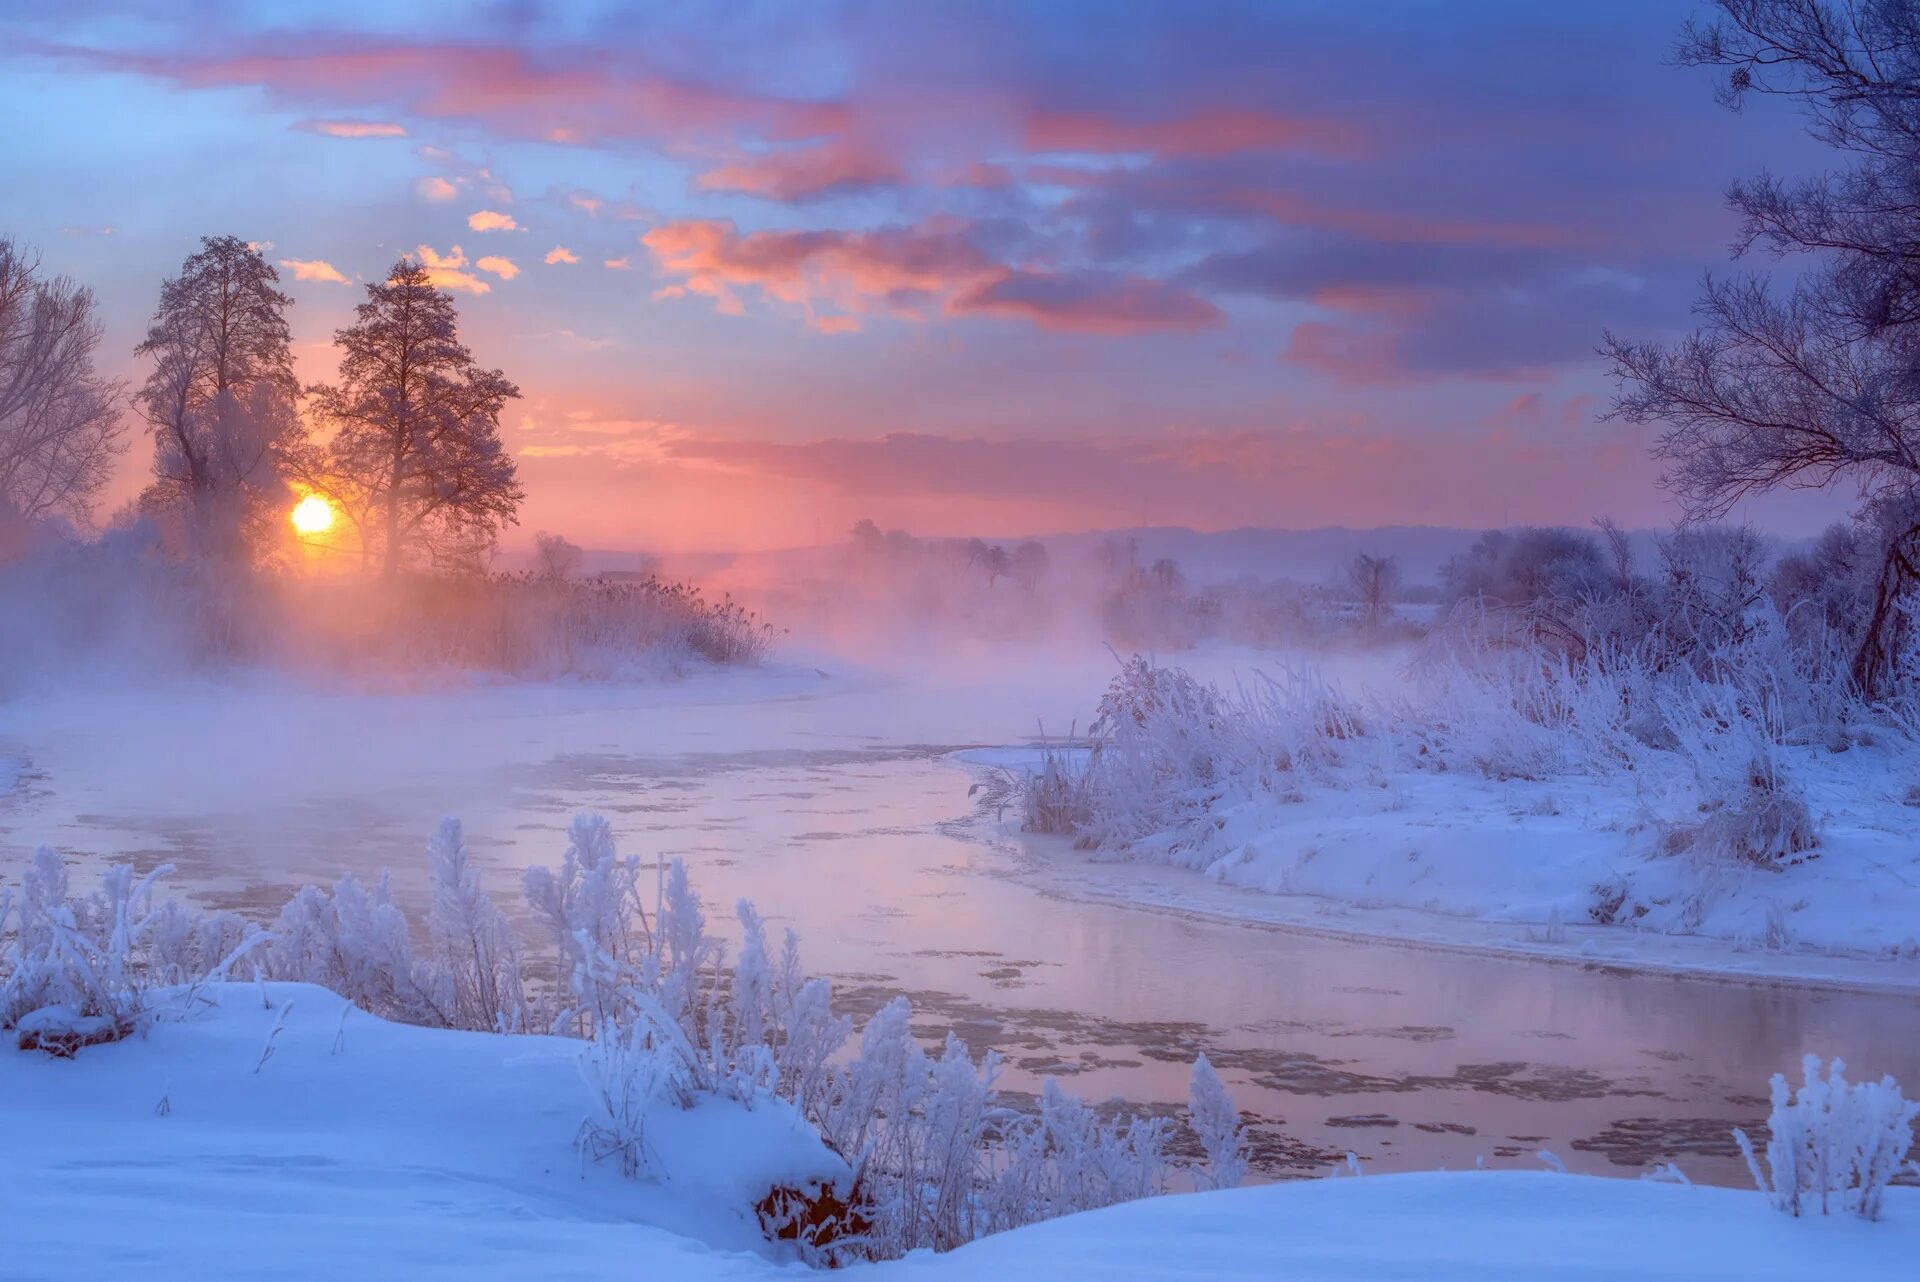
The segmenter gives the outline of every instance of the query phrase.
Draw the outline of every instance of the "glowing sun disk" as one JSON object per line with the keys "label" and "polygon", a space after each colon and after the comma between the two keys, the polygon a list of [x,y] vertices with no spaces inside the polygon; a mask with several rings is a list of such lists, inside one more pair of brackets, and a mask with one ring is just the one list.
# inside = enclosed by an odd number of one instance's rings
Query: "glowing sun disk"
{"label": "glowing sun disk", "polygon": [[332,527],[334,516],[331,504],[323,497],[317,494],[310,494],[296,504],[290,514],[291,524],[300,535],[311,535],[323,533]]}

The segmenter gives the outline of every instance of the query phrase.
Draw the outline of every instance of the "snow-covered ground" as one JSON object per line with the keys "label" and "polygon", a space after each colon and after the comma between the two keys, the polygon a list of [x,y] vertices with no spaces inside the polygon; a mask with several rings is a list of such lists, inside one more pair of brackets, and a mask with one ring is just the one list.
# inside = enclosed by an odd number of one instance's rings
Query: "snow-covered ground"
{"label": "snow-covered ground", "polygon": [[[1920,813],[1898,798],[1903,783],[1872,750],[1857,750],[1846,759],[1808,752],[1809,796],[1824,826],[1819,856],[1777,871],[1738,866],[1710,869],[1659,851],[1660,826],[1649,813],[1642,780],[1503,781],[1407,772],[1378,785],[1303,793],[1296,801],[1253,796],[1223,810],[1202,865],[1162,858],[1154,840],[1140,842],[1131,859],[1077,849],[1064,837],[1025,835],[1027,875],[1052,893],[1347,935],[1621,966],[1872,987],[1920,988],[1920,841],[1911,834]],[[1613,887],[1667,911],[1601,925],[1590,916],[1596,888]],[[1019,772],[1038,768],[1039,749],[1011,748],[958,753],[969,766]],[[1698,899],[1701,916],[1684,921],[1685,904]],[[1768,938],[1776,920],[1786,934]]]}
{"label": "snow-covered ground", "polygon": [[[460,1033],[385,1024],[308,985],[205,986],[139,1039],[86,1050],[69,1062],[0,1048],[0,1131],[9,1138],[0,1183],[6,1242],[0,1278],[273,1276],[279,1278],[739,1279],[802,1275],[756,1239],[747,1206],[770,1181],[823,1172],[834,1162],[779,1106],[706,1105],[683,1113],[664,1106],[648,1118],[655,1177],[634,1182],[583,1160],[570,1144],[587,1108],[573,1041]],[[1599,1279],[1908,1279],[1920,1253],[1920,1190],[1892,1189],[1883,1221],[1786,1218],[1752,1192],[1539,1173],[1491,1172],[1369,1177],[1150,1199],[1003,1234],[955,1251],[856,1269],[882,1278],[977,1279],[1428,1279],[1473,1282],[1552,1275]]]}
{"label": "snow-covered ground", "polygon": [[[1032,871],[1050,890],[1327,931],[1630,965],[1897,987],[1920,986],[1920,840],[1914,839],[1920,746],[1900,731],[1872,727],[1825,741],[1767,745],[1768,765],[1806,805],[1817,844],[1770,867],[1709,847],[1703,826],[1757,767],[1745,740],[1705,741],[1698,752],[1648,747],[1621,733],[1601,751],[1563,748],[1550,729],[1473,707],[1475,696],[1420,706],[1405,696],[1406,680],[1381,667],[1322,692],[1310,677],[1305,695],[1226,686],[1220,708],[1181,718],[1163,714],[1109,744],[1091,785],[1091,855],[1058,838],[1029,838]],[[1028,747],[960,753],[974,768],[1032,777],[1046,754]],[[1315,729],[1315,719],[1349,715],[1359,718],[1334,734]],[[1070,750],[1058,757],[1072,776],[1088,755]]]}

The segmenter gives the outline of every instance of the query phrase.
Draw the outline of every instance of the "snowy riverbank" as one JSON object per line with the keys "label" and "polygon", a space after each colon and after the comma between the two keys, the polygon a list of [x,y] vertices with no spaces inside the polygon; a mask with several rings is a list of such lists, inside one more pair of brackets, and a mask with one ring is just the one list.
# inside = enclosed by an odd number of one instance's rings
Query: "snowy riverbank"
{"label": "snowy riverbank", "polygon": [[[832,1160],[779,1109],[713,1105],[649,1116],[658,1179],[634,1181],[582,1160],[571,1144],[586,1108],[572,1041],[462,1033],[386,1024],[311,986],[273,985],[227,985],[204,988],[190,1011],[129,1042],[87,1049],[71,1062],[0,1048],[0,1125],[12,1140],[0,1183],[9,1228],[0,1277],[201,1277],[224,1261],[249,1275],[288,1278],[751,1278],[806,1275],[758,1242],[748,1207],[769,1181],[816,1172]],[[1558,1175],[1503,1172],[1366,1177],[1151,1199],[999,1235],[943,1256],[922,1254],[855,1272],[900,1279],[1325,1278],[1529,1279],[1564,1270],[1592,1279],[1900,1279],[1920,1252],[1920,1191],[1892,1189],[1883,1222],[1785,1218],[1752,1192]]]}

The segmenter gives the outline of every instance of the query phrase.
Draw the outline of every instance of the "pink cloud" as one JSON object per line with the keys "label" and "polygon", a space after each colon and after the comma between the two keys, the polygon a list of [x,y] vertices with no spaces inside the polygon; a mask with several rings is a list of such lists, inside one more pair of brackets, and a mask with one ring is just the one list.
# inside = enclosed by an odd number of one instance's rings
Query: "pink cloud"
{"label": "pink cloud", "polygon": [[950,310],[958,314],[978,313],[1026,319],[1044,329],[1106,335],[1124,335],[1167,330],[1193,330],[1220,326],[1225,318],[1220,309],[1203,298],[1165,282],[1142,277],[1090,271],[1053,273],[1015,270],[975,287],[952,301]]}
{"label": "pink cloud", "polygon": [[478,269],[488,272],[505,280],[511,280],[519,274],[520,269],[511,259],[501,256],[485,256],[476,260],[475,265]]}
{"label": "pink cloud", "polygon": [[452,201],[459,193],[456,185],[444,178],[435,175],[418,179],[414,187],[421,198],[434,203],[444,203]]}
{"label": "pink cloud", "polygon": [[1280,358],[1283,363],[1306,367],[1327,375],[1343,386],[1387,385],[1403,381],[1407,376],[1401,364],[1394,334],[1306,320],[1294,327]]}
{"label": "pink cloud", "polygon": [[574,145],[701,137],[725,140],[744,134],[775,140],[795,140],[838,133],[848,120],[844,106],[720,89],[618,62],[600,49],[577,49],[538,58],[518,47],[454,43],[385,43],[338,38],[262,46],[241,52],[202,54],[128,52],[68,47],[58,51],[102,68],[140,72],[189,87],[259,86],[276,102],[381,107],[430,119],[475,122],[502,136]]}
{"label": "pink cloud", "polygon": [[651,229],[641,239],[664,270],[680,275],[686,291],[712,298],[723,311],[739,311],[738,291],[749,286],[776,300],[807,307],[824,301],[848,310],[888,310],[908,315],[922,310],[933,298],[995,274],[998,266],[967,240],[960,227],[933,223],[860,232],[834,230],[739,233],[731,220],[683,220]]}
{"label": "pink cloud", "polygon": [[471,230],[484,232],[517,230],[519,225],[511,215],[493,210],[480,210],[468,216],[467,223]]}
{"label": "pink cloud", "polygon": [[903,175],[891,160],[842,140],[825,145],[775,151],[725,164],[701,174],[696,183],[699,190],[743,193],[783,201],[798,201],[834,192],[865,189],[898,181]]}
{"label": "pink cloud", "polygon": [[1093,113],[1034,112],[1027,121],[1025,140],[1029,151],[1055,153],[1144,154],[1167,156],[1218,156],[1247,151],[1300,150],[1350,158],[1364,150],[1362,135],[1352,125],[1329,119],[1281,116],[1255,111],[1212,110],[1163,121],[1135,122]]}
{"label": "pink cloud", "polygon": [[1010,269],[973,244],[965,224],[935,221],[871,231],[767,231],[741,234],[730,220],[685,220],[652,229],[641,240],[664,270],[683,278],[655,296],[676,297],[685,292],[711,298],[720,311],[737,314],[742,310],[741,291],[750,287],[775,300],[802,307],[816,328],[846,327],[843,319],[823,324],[813,309],[826,304],[841,313],[875,312],[923,320],[941,314],[995,316],[1026,320],[1047,329],[1109,335],[1202,328],[1222,323],[1222,314],[1212,304],[1180,288],[1148,278],[1090,271],[1054,272]]}
{"label": "pink cloud", "polygon": [[574,264],[579,261],[578,256],[572,251],[564,246],[556,246],[545,255],[544,262],[549,265],[562,264]]}
{"label": "pink cloud", "polygon": [[295,279],[301,281],[338,283],[346,284],[351,282],[331,264],[324,260],[279,259],[279,265],[291,271]]}
{"label": "pink cloud", "polygon": [[292,129],[343,139],[395,138],[406,137],[407,130],[396,122],[381,121],[306,119],[294,123]]}
{"label": "pink cloud", "polygon": [[426,271],[429,280],[437,287],[451,291],[478,294],[489,294],[491,287],[487,282],[464,270],[468,265],[468,259],[459,245],[454,245],[448,254],[442,254],[424,244],[417,247],[416,254]]}

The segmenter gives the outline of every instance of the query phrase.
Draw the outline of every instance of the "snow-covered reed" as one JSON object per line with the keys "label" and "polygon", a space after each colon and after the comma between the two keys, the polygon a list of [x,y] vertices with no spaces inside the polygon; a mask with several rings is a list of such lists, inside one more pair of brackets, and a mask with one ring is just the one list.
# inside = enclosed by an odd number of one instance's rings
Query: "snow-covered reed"
{"label": "snow-covered reed", "polygon": [[1898,1173],[1915,1140],[1914,1119],[1920,1116],[1920,1101],[1907,1101],[1891,1076],[1876,1082],[1851,1083],[1846,1080],[1844,1063],[1837,1058],[1824,1067],[1819,1057],[1811,1054],[1803,1059],[1803,1083],[1796,1091],[1781,1073],[1772,1077],[1766,1173],[1762,1172],[1751,1141],[1742,1129],[1733,1133],[1755,1181],[1777,1209],[1793,1216],[1851,1214],[1870,1220],[1878,1219],[1887,1187]]}

